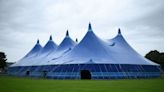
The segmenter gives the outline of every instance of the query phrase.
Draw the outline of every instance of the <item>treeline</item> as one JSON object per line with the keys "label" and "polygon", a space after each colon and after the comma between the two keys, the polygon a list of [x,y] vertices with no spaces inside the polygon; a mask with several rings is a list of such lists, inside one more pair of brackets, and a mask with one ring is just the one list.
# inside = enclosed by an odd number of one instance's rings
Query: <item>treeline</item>
{"label": "treeline", "polygon": [[0,52],[0,72],[6,71],[5,70],[5,69],[7,66],[6,60],[7,62],[6,56],[4,52]]}
{"label": "treeline", "polygon": [[158,52],[160,51],[154,50],[152,51],[151,51],[145,55],[146,58],[156,63],[160,64],[163,69],[164,69],[164,53],[162,52],[163,53]]}

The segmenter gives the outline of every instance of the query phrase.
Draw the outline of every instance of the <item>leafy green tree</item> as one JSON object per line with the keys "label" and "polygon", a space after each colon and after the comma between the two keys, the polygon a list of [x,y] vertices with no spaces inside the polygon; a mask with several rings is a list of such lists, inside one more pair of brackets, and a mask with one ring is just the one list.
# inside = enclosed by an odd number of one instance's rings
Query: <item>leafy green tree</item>
{"label": "leafy green tree", "polygon": [[146,58],[152,61],[161,65],[164,70],[164,53],[160,53],[159,51],[155,50],[153,51],[151,51],[145,55]]}
{"label": "leafy green tree", "polygon": [[4,70],[7,65],[6,60],[7,62],[6,56],[4,52],[0,52],[0,69],[3,70]]}

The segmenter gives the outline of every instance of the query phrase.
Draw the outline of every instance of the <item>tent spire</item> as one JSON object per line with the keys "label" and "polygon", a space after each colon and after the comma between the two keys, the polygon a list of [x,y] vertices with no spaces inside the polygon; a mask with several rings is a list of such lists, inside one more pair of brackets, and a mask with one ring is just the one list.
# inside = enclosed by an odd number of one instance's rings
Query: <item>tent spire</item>
{"label": "tent spire", "polygon": [[78,42],[78,39],[76,37],[76,42]]}
{"label": "tent spire", "polygon": [[90,22],[89,21],[88,31],[92,31],[92,27]]}
{"label": "tent spire", "polygon": [[66,37],[70,36],[69,35],[69,31],[67,29],[66,33]]}
{"label": "tent spire", "polygon": [[39,44],[39,38],[37,41],[37,44]]}
{"label": "tent spire", "polygon": [[51,34],[49,40],[52,40],[52,36]]}
{"label": "tent spire", "polygon": [[118,34],[121,34],[121,29],[119,27],[118,32]]}

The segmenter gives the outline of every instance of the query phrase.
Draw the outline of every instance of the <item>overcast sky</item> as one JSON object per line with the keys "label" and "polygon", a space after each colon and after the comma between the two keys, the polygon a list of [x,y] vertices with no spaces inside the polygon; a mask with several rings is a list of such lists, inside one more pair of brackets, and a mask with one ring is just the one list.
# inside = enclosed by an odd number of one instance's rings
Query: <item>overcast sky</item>
{"label": "overcast sky", "polygon": [[139,53],[143,56],[151,50],[155,50],[164,51],[164,0],[0,0],[0,50],[6,53],[9,62],[15,62],[22,58],[26,54],[27,54],[36,43],[36,41],[39,37],[42,47],[48,40],[50,35],[52,35],[54,40],[58,45],[62,41],[65,35],[66,30],[68,29],[71,37],[74,41],[77,37],[80,41],[82,39],[87,31],[88,23],[91,22],[93,30],[97,36],[103,39],[110,39],[117,35],[117,30],[120,26],[123,35],[129,44]]}

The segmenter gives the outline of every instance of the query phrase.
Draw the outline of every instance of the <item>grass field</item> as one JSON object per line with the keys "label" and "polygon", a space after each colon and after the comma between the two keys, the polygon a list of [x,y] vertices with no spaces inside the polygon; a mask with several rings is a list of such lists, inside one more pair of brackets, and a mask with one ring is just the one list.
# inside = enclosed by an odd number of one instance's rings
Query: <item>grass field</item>
{"label": "grass field", "polygon": [[164,92],[164,80],[163,78],[155,79],[139,79],[113,80],[55,80],[41,79],[23,78],[14,77],[6,76],[0,76],[0,92]]}

